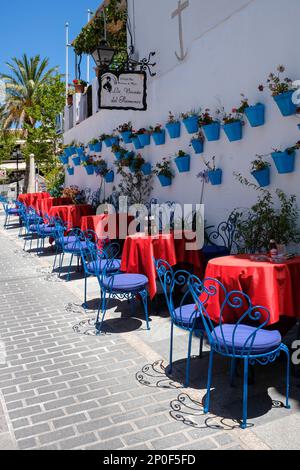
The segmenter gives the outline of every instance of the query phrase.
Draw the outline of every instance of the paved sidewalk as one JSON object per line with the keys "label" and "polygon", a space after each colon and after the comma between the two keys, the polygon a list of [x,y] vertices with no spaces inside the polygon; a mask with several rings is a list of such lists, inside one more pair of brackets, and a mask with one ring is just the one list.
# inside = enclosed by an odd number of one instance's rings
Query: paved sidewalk
{"label": "paved sidewalk", "polygon": [[[175,376],[168,378],[164,368],[167,364],[169,329],[169,320],[165,314],[152,316],[151,331],[146,331],[143,315],[130,319],[126,303],[116,305],[108,314],[107,334],[97,337],[93,335],[93,319],[96,313],[92,309],[86,312],[81,309],[83,281],[80,275],[76,275],[72,283],[60,282],[48,275],[47,267],[52,265],[53,255],[38,259],[34,254],[24,255],[16,227],[4,232],[0,216],[0,340],[4,341],[7,355],[5,364],[0,365],[0,449],[158,449],[248,449],[300,448],[300,415],[298,410],[300,392],[296,380],[292,390],[292,410],[288,411],[281,407],[284,390],[284,363],[259,370],[249,398],[249,417],[254,426],[245,431],[240,430],[234,418],[239,418],[241,409],[241,388],[231,389],[228,383],[228,363],[220,360],[216,364],[216,388],[212,394],[212,414],[204,417],[201,401],[205,393],[207,366],[207,353],[203,360],[195,359],[192,366],[193,388],[185,390],[180,383],[185,371],[186,334],[178,334],[175,343],[176,355]],[[94,299],[90,306],[95,308],[98,288],[92,279],[89,285],[89,298]],[[196,339],[194,353],[199,349]]]}

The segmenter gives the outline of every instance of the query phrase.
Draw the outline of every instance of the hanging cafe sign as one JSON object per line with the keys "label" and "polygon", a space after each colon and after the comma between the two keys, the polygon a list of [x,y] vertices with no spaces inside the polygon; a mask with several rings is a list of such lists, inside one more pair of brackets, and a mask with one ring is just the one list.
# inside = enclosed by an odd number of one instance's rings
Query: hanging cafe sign
{"label": "hanging cafe sign", "polygon": [[100,89],[99,90],[99,105],[100,109],[121,110],[130,110],[143,111],[147,110],[147,76],[146,72],[135,72],[125,71],[123,72],[107,72],[102,75],[99,80]]}

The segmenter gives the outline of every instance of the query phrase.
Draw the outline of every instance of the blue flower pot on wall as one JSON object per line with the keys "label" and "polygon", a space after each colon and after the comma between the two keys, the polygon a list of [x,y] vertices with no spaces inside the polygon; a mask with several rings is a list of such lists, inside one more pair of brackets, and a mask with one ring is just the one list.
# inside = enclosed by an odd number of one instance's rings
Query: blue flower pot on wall
{"label": "blue flower pot on wall", "polygon": [[150,134],[141,134],[137,136],[139,137],[138,138],[142,147],[144,147],[150,145],[150,138],[151,138]]}
{"label": "blue flower pot on wall", "polygon": [[294,93],[294,91],[288,91],[290,92],[283,93],[274,97],[275,102],[277,103],[278,107],[280,110],[282,115],[286,117],[286,116],[290,116],[295,114],[297,109],[297,105],[295,105],[292,101],[292,97]]}
{"label": "blue flower pot on wall", "polygon": [[143,147],[140,142],[140,139],[138,137],[134,137],[133,139],[132,137],[132,143],[133,143],[136,150],[140,150],[144,148]]}
{"label": "blue flower pot on wall", "polygon": [[82,155],[84,155],[84,148],[82,147],[77,147],[76,150],[77,155],[80,157]]}
{"label": "blue flower pot on wall", "polygon": [[198,132],[199,128],[199,120],[198,116],[192,116],[188,118],[183,120],[183,122],[189,134],[193,134]]}
{"label": "blue flower pot on wall", "polygon": [[155,145],[159,146],[160,145],[164,145],[165,143],[166,136],[165,134],[165,130],[162,130],[164,131],[158,133],[154,133],[152,134]]}
{"label": "blue flower pot on wall", "polygon": [[114,154],[117,161],[121,161],[124,157],[122,153],[120,152],[115,152]]}
{"label": "blue flower pot on wall", "polygon": [[89,176],[93,175],[95,170],[95,169],[94,165],[87,165],[86,167],[85,165],[86,172]]}
{"label": "blue flower pot on wall", "polygon": [[294,172],[295,166],[295,161],[296,151],[289,155],[286,151],[284,152],[275,152],[271,154],[279,174],[285,174]]}
{"label": "blue flower pot on wall", "polygon": [[180,137],[181,133],[181,124],[180,122],[176,122],[174,123],[170,123],[166,124],[166,128],[171,139],[175,139]]}
{"label": "blue flower pot on wall", "polygon": [[151,173],[152,169],[152,165],[149,163],[145,163],[141,168],[141,170],[144,175],[145,176],[149,176]]}
{"label": "blue flower pot on wall", "polygon": [[81,160],[80,156],[76,157],[75,157],[72,159],[75,166],[80,166],[81,162]]}
{"label": "blue flower pot on wall", "polygon": [[110,138],[108,138],[104,140],[104,142],[107,148],[111,148],[113,144],[112,143],[112,139]]}
{"label": "blue flower pot on wall", "polygon": [[204,144],[203,140],[197,139],[192,139],[192,141],[191,143],[194,150],[196,154],[202,154],[204,151]]}
{"label": "blue flower pot on wall", "polygon": [[105,180],[107,184],[108,183],[109,184],[114,182],[114,173],[115,172],[111,171],[105,176]]}
{"label": "blue flower pot on wall", "polygon": [[90,144],[88,145],[89,149],[90,152],[94,152],[95,151],[94,148],[95,147],[94,144]]}
{"label": "blue flower pot on wall", "polygon": [[88,161],[89,157],[86,155],[81,155],[80,159],[81,161],[81,163],[86,163]]}
{"label": "blue flower pot on wall", "polygon": [[241,121],[237,121],[229,124],[225,124],[223,127],[229,141],[231,142],[238,141],[242,139],[242,123]]}
{"label": "blue flower pot on wall", "polygon": [[70,147],[69,148],[69,156],[72,156],[76,154],[77,152],[77,148],[74,146]]}
{"label": "blue flower pot on wall", "polygon": [[102,142],[98,141],[100,142],[96,142],[98,143],[94,144],[93,149],[94,152],[99,153],[102,151]]}
{"label": "blue flower pot on wall", "polygon": [[60,162],[64,165],[67,165],[69,161],[69,157],[65,155],[63,155],[59,156],[59,158]]}
{"label": "blue flower pot on wall", "polygon": [[124,143],[124,144],[128,144],[132,143],[131,134],[132,134],[131,131],[125,131],[127,132],[122,132],[121,135],[122,139]]}
{"label": "blue flower pot on wall", "polygon": [[118,145],[119,143],[119,138],[115,136],[113,137],[111,137],[110,142],[111,140],[111,145]]}
{"label": "blue flower pot on wall", "polygon": [[220,138],[220,134],[221,126],[219,122],[214,122],[216,123],[209,124],[202,127],[207,140],[210,141],[218,141]]}
{"label": "blue flower pot on wall", "polygon": [[223,173],[221,169],[218,169],[214,171],[208,171],[207,174],[210,182],[213,186],[217,185],[221,185],[222,183],[222,177]]}
{"label": "blue flower pot on wall", "polygon": [[180,173],[185,173],[190,171],[190,155],[185,155],[187,156],[175,158],[175,162],[177,167]]}
{"label": "blue flower pot on wall", "polygon": [[73,176],[74,174],[74,168],[67,168],[67,173],[68,171],[69,176]]}
{"label": "blue flower pot on wall", "polygon": [[159,175],[158,178],[160,182],[162,187],[167,187],[172,185],[172,178],[164,176],[165,175]]}
{"label": "blue flower pot on wall", "polygon": [[252,128],[253,127],[257,127],[261,126],[265,124],[265,108],[264,104],[260,103],[259,103],[254,106],[251,106],[245,109],[245,113],[249,122]]}
{"label": "blue flower pot on wall", "polygon": [[260,186],[261,187],[266,187],[270,185],[270,168],[268,167],[261,170],[254,171],[253,170],[252,175],[256,180]]}

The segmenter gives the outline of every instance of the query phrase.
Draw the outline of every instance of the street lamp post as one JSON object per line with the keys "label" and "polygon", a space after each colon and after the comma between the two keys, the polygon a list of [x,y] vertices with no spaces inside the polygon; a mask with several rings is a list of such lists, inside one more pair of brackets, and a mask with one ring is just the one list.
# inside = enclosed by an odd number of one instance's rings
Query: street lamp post
{"label": "street lamp post", "polygon": [[17,200],[20,194],[19,179],[19,161],[20,151],[19,149],[15,149],[13,152],[13,157],[15,161],[16,159],[17,167]]}

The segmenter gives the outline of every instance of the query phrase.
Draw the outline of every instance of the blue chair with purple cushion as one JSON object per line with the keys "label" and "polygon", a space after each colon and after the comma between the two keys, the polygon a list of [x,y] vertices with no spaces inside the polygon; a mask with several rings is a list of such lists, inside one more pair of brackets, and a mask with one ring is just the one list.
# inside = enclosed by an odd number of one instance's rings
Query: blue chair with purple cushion
{"label": "blue chair with purple cushion", "polygon": [[7,228],[10,223],[11,216],[12,217],[19,217],[20,213],[20,211],[18,207],[16,205],[16,200],[14,203],[10,203],[7,201],[3,201],[3,206],[5,214],[4,228]]}
{"label": "blue chair with purple cushion", "polygon": [[[289,410],[290,362],[290,356],[288,347],[282,343],[281,334],[277,331],[271,331],[266,329],[270,321],[270,312],[263,306],[253,306],[250,297],[241,291],[227,291],[223,284],[215,279],[205,279],[202,284],[197,278],[190,276],[189,289],[198,308],[211,349],[210,356],[208,376],[207,393],[204,412],[208,413],[210,409],[210,398],[212,379],[213,361],[216,353],[231,360],[231,378],[233,383],[236,361],[241,360],[244,365],[243,400],[243,407],[241,429],[247,428],[248,403],[248,375],[249,367],[257,364],[264,365],[275,362],[282,352],[286,355],[287,360],[286,383],[286,396],[285,407]],[[210,299],[216,295],[220,301],[220,318],[218,326],[213,323],[207,311]],[[223,318],[228,310],[236,315],[236,322],[232,324],[224,323]]]}
{"label": "blue chair with purple cushion", "polygon": [[79,229],[73,229],[65,236],[62,230],[57,231],[59,238],[59,245],[62,251],[60,257],[59,272],[59,276],[61,276],[61,273],[65,256],[66,254],[70,254],[70,260],[68,269],[67,280],[69,283],[71,275],[71,269],[74,257],[78,258],[77,259],[77,267],[81,259],[81,253],[87,250],[87,240],[89,239],[91,243],[98,243],[98,239],[96,234],[91,231],[83,232]]}
{"label": "blue chair with purple cushion", "polygon": [[190,293],[187,288],[188,283],[192,274],[183,270],[174,271],[172,267],[164,260],[155,260],[155,264],[157,273],[165,295],[168,308],[171,318],[170,354],[170,364],[167,372],[172,375],[173,363],[174,329],[174,326],[188,332],[189,337],[186,372],[185,387],[189,387],[190,381],[190,369],[193,337],[196,332],[200,339],[200,350],[199,354],[202,358],[204,333],[204,327],[202,323],[201,316]]}
{"label": "blue chair with purple cushion", "polygon": [[88,248],[91,266],[96,275],[100,289],[100,302],[95,327],[96,325],[97,335],[101,333],[107,310],[107,304],[111,299],[126,300],[131,303],[136,301],[138,296],[141,300],[143,305],[147,329],[150,331],[148,309],[148,287],[149,281],[146,276],[138,274],[132,274],[124,273],[119,270],[115,271],[115,265],[116,259],[110,251],[103,249],[103,254],[104,266],[102,270],[103,265],[99,264],[99,257],[96,245],[88,241]]}

